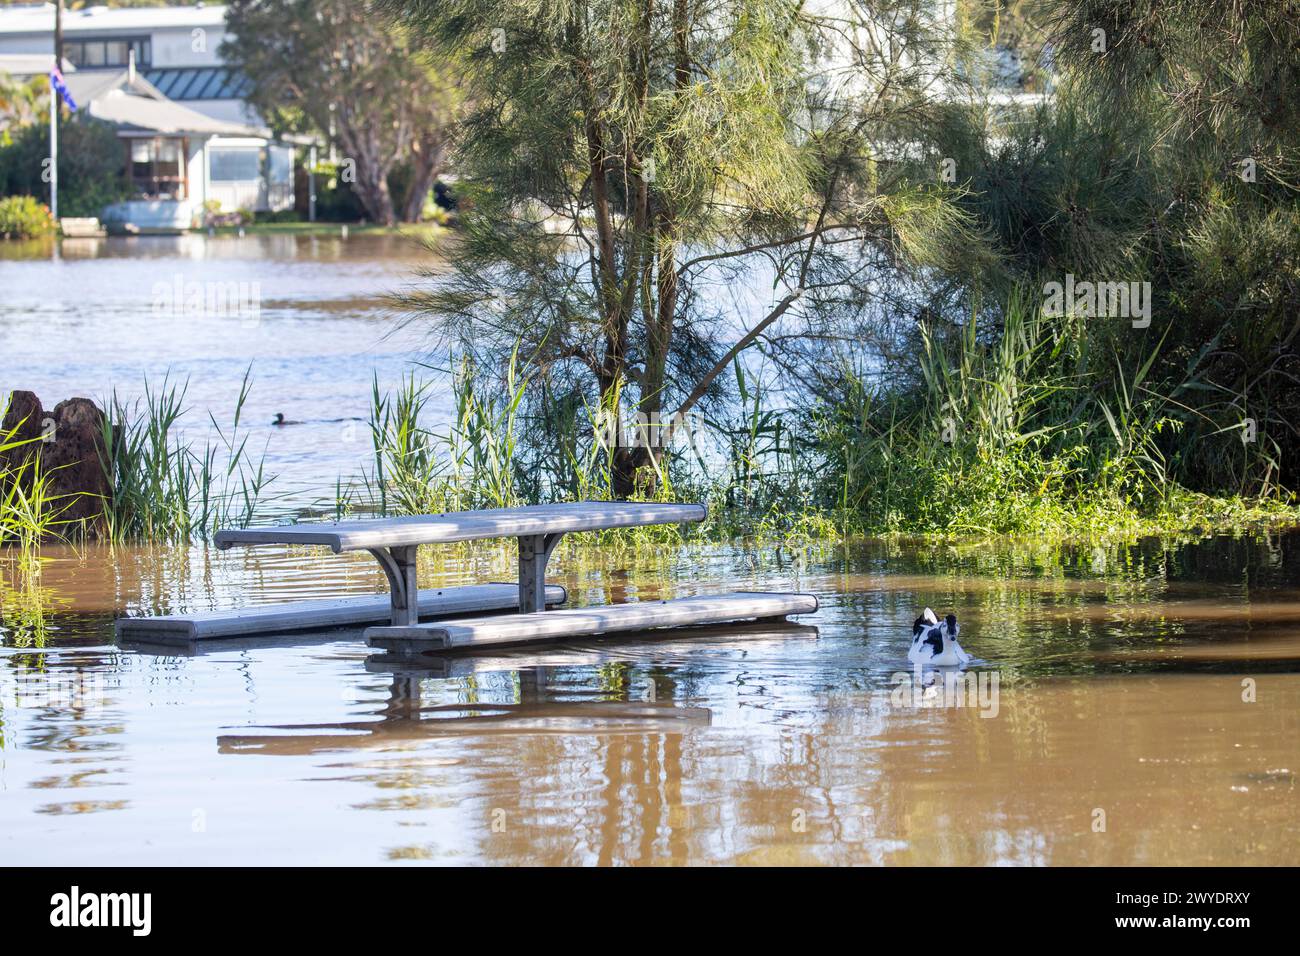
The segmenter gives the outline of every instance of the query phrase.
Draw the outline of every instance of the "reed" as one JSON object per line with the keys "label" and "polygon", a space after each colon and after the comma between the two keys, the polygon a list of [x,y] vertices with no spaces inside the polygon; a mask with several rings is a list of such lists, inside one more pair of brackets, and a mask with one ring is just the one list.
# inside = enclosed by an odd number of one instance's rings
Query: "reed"
{"label": "reed", "polygon": [[[552,501],[613,499],[608,423],[616,420],[617,389],[599,406],[541,398],[529,407],[525,397],[544,386],[520,375],[516,351],[499,388],[487,384],[468,361],[455,362],[450,382],[453,415],[446,427],[429,427],[422,421],[430,399],[429,384],[417,384],[413,374],[390,394],[373,382],[370,421],[373,449],[371,465],[354,481],[338,481],[331,510],[337,516],[352,513],[390,515],[504,507]],[[782,414],[765,406],[766,392],[738,363],[734,372],[741,399],[735,416],[705,419],[697,433],[694,423],[682,427],[690,447],[664,456],[651,491],[641,494],[640,501],[703,500],[709,504],[709,521],[693,529],[651,528],[592,536],[608,546],[616,540],[664,543],[745,536],[778,537],[833,537],[833,524],[811,502],[818,468],[812,445],[802,446]]]}
{"label": "reed", "polygon": [[1207,390],[1192,361],[1183,379],[1157,387],[1149,377],[1165,346],[1160,339],[1135,361],[1123,359],[1117,346],[1082,319],[1045,318],[1027,291],[1014,294],[998,313],[995,329],[981,336],[975,314],[961,329],[921,328],[914,380],[870,386],[865,375],[846,372],[839,400],[822,404],[814,415],[827,468],[821,502],[837,497],[841,515],[851,515],[860,530],[877,533],[1063,535],[1127,534],[1297,519],[1294,497],[1281,492],[1258,498],[1222,498],[1192,493],[1178,484],[1175,463],[1203,451],[1184,436],[1200,414],[1193,399]]}
{"label": "reed", "polygon": [[[0,542],[0,546],[16,547],[21,562],[29,563],[35,559],[39,542],[59,536],[62,529],[61,514],[64,508],[52,491],[50,477],[34,452],[34,443],[40,440],[19,438],[24,422],[18,422],[8,429],[0,429]],[[0,421],[7,415],[11,394],[5,391],[5,403],[0,409]]]}
{"label": "reed", "polygon": [[248,436],[242,429],[243,410],[251,387],[250,370],[245,370],[229,431],[222,428],[209,412],[209,422],[216,438],[197,443],[182,436],[187,383],[176,384],[166,377],[157,389],[146,380],[142,397],[128,405],[115,392],[106,404],[104,445],[110,452],[104,465],[115,492],[104,510],[108,539],[116,543],[131,541],[184,541],[207,538],[219,528],[249,525],[271,499],[266,494],[273,478],[265,472],[265,454],[255,457],[248,447]]}

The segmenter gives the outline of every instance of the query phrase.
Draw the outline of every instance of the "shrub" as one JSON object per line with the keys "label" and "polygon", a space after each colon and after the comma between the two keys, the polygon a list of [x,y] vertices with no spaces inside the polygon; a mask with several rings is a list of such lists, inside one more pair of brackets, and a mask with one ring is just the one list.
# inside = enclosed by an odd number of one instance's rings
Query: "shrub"
{"label": "shrub", "polygon": [[295,209],[290,208],[261,214],[261,221],[267,223],[294,223],[301,222],[302,218]]}
{"label": "shrub", "polygon": [[[104,206],[130,198],[131,190],[124,175],[125,152],[113,126],[101,121],[79,115],[60,124],[59,163],[59,210],[61,215],[73,217],[100,217]],[[43,123],[32,123],[12,131],[12,143],[0,148],[0,195],[44,195],[48,188],[42,177],[45,167],[43,162],[49,154],[48,127]]]}
{"label": "shrub", "polygon": [[31,196],[12,196],[0,200],[0,238],[27,238],[49,234],[55,229],[55,223],[48,207]]}
{"label": "shrub", "polygon": [[342,179],[338,165],[325,162],[317,165],[314,171],[317,178],[317,221],[338,222],[355,222],[362,219],[365,213],[350,184]]}

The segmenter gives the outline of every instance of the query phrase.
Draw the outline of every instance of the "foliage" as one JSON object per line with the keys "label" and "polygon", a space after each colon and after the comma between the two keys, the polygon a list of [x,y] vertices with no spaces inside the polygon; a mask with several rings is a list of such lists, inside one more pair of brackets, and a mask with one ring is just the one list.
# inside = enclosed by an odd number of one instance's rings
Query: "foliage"
{"label": "foliage", "polygon": [[12,142],[12,130],[38,122],[42,95],[48,91],[48,84],[42,76],[35,76],[22,80],[0,70],[0,147],[8,147]]}
{"label": "foliage", "polygon": [[267,500],[266,491],[273,478],[265,473],[263,458],[254,458],[247,446],[248,436],[240,431],[242,412],[251,384],[246,371],[229,431],[222,428],[209,413],[209,421],[217,440],[200,445],[179,436],[179,423],[186,413],[184,384],[179,387],[165,380],[155,391],[146,380],[143,400],[127,405],[114,394],[106,405],[105,446],[111,450],[111,460],[105,463],[115,493],[106,514],[110,541],[183,541],[206,537],[220,528],[249,525]]}
{"label": "foliage", "polygon": [[[455,75],[414,47],[401,23],[379,16],[370,3],[347,0],[233,0],[226,8],[227,39],[220,51],[226,63],[252,80],[250,101],[277,130],[310,131],[339,143],[345,162],[356,166],[353,190],[372,221],[390,226],[397,221],[419,221],[427,196],[442,166],[459,102]],[[396,203],[390,191],[389,177],[405,165],[406,188]]]}
{"label": "foliage", "polygon": [[317,165],[315,172],[317,179],[317,221],[355,222],[363,218],[366,213],[357,196],[352,183],[342,180],[338,163],[322,162]]}
{"label": "foliage", "polygon": [[53,231],[56,226],[48,206],[31,196],[18,195],[0,199],[0,238],[29,238],[45,235]]}
{"label": "foliage", "polygon": [[[1067,272],[1094,281],[1137,280],[1151,282],[1154,320],[1146,330],[1096,334],[1104,355],[1115,351],[1117,372],[1131,377],[1143,366],[1158,340],[1163,343],[1146,379],[1158,390],[1171,391],[1186,377],[1198,382],[1176,415],[1184,427],[1163,434],[1159,442],[1176,478],[1193,489],[1269,495],[1280,487],[1295,488],[1300,469],[1300,369],[1295,318],[1300,312],[1300,107],[1291,93],[1300,82],[1300,22],[1295,5],[1189,1],[1054,0],[1049,25],[1063,84],[1055,104],[1026,123],[967,140],[976,147],[958,165],[972,171],[968,209],[992,230],[1009,265],[1007,282],[1058,280]],[[1252,443],[1226,441],[1248,427],[1256,434]]]}
{"label": "foliage", "polygon": [[[847,369],[840,398],[805,411],[776,406],[759,373],[735,363],[733,388],[739,399],[729,412],[690,421],[679,432],[690,439],[681,454],[668,458],[650,500],[701,500],[710,506],[706,525],[664,532],[668,539],[837,538],[859,534],[1064,536],[1090,538],[1296,522],[1300,510],[1282,499],[1220,499],[1191,493],[1170,482],[1158,439],[1176,428],[1180,399],[1195,391],[1195,380],[1167,396],[1152,391],[1146,378],[1122,379],[1091,363],[1080,323],[1064,327],[1046,318],[1022,294],[1006,305],[1007,335],[980,339],[971,323],[949,339],[928,333],[917,373],[927,386],[877,390]],[[602,444],[604,409],[553,405],[534,419],[522,398],[535,384],[522,375],[516,354],[504,390],[488,387],[465,359],[451,376],[456,415],[444,429],[423,423],[430,389],[410,378],[392,395],[375,388],[371,422],[373,465],[359,482],[338,484],[334,514],[413,514],[569,500],[618,499]],[[548,431],[544,446],[523,441],[541,429]]]}
{"label": "foliage", "polygon": [[[899,414],[937,401],[941,377],[918,374],[937,342],[976,341],[983,350],[1022,333],[1025,323],[1002,304],[1018,298],[1022,314],[1050,281],[1150,283],[1151,323],[1137,328],[1125,317],[1056,320],[1066,327],[1041,329],[1040,338],[1077,355],[1076,366],[1060,365],[1061,380],[1042,383],[1072,391],[1082,373],[1096,394],[1114,394],[1113,410],[1134,382],[1142,382],[1131,400],[1162,396],[1161,426],[1144,439],[1165,480],[1195,493],[1287,501],[1300,465],[1300,362],[1296,339],[1300,300],[1300,123],[1294,98],[1283,94],[1300,78],[1300,50],[1294,6],[1053,0],[1016,6],[1018,13],[1046,10],[1026,34],[1050,35],[1060,85],[1053,101],[1042,107],[1010,108],[975,99],[973,110],[947,110],[932,131],[931,156],[950,160],[960,186],[957,201],[994,251],[972,283],[948,268],[932,271],[913,287],[914,308],[868,306],[844,331],[844,344],[810,383],[811,403],[830,408],[855,387]],[[1095,459],[1110,430],[1103,417],[1091,419],[1087,453]],[[1023,449],[1025,467],[1038,472],[1060,465],[1033,455],[1058,453],[1034,444]],[[903,444],[919,453],[918,468],[928,468],[930,443]],[[1066,498],[1059,505],[1086,517],[1090,502]],[[922,518],[903,509],[903,523]]]}
{"label": "foliage", "polygon": [[[99,217],[104,206],[129,198],[130,190],[124,175],[124,151],[112,125],[80,114],[59,124],[60,145],[58,166],[60,215],[74,217]],[[48,128],[39,121],[14,130],[11,143],[0,148],[0,195],[28,195],[48,198],[49,186],[42,177],[49,152]]]}
{"label": "foliage", "polygon": [[[722,397],[734,359],[751,345],[786,346],[790,362],[809,344],[839,337],[842,318],[860,308],[875,268],[964,267],[981,246],[946,187],[908,158],[900,143],[922,138],[931,118],[945,109],[929,92],[954,44],[925,2],[851,3],[831,18],[777,0],[752,0],[720,7],[587,0],[553,7],[526,2],[391,0],[388,4],[439,53],[465,63],[472,104],[455,153],[469,207],[449,252],[454,271],[400,301],[487,372],[499,372],[515,348],[536,376],[530,402],[551,396],[572,407],[609,405],[617,394],[619,417],[651,429]],[[663,465],[647,442],[614,447],[610,467],[620,495],[653,481]],[[881,47],[868,31],[874,7],[889,7],[898,46]]]}
{"label": "foliage", "polygon": [[[1226,503],[1190,493],[1176,484],[1164,447],[1183,429],[1189,401],[1204,385],[1198,372],[1157,388],[1150,376],[1167,344],[1156,341],[1135,372],[1127,372],[1118,345],[1104,346],[1081,319],[1057,320],[1043,316],[1032,290],[1023,290],[1002,309],[1003,324],[991,335],[979,336],[975,319],[951,333],[923,327],[916,371],[920,384],[905,380],[894,388],[874,387],[849,368],[840,400],[820,406],[813,412],[828,465],[824,498],[839,492],[841,512],[858,516],[862,526],[878,532],[1085,535],[1213,525],[1231,510]],[[1296,518],[1289,496],[1236,505],[1240,521]],[[1220,439],[1242,447],[1240,430]]]}
{"label": "foliage", "polygon": [[[12,428],[0,428],[0,546],[16,545],[20,555],[26,559],[33,557],[40,541],[57,536],[60,527],[59,516],[61,510],[51,492],[48,474],[41,469],[38,456],[30,452],[31,439],[18,438],[23,422],[16,422]],[[11,395],[5,391],[4,405],[0,407],[0,422],[7,416]]]}

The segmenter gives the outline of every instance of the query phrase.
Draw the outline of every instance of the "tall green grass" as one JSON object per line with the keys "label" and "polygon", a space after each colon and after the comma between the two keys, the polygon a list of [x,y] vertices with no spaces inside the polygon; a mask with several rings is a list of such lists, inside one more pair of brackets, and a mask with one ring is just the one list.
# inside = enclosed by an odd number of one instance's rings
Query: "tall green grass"
{"label": "tall green grass", "polygon": [[[432,387],[411,375],[391,394],[373,384],[370,417],[372,460],[359,479],[338,482],[331,511],[336,518],[351,514],[399,515],[514,506],[546,502],[614,499],[608,423],[616,421],[617,389],[602,406],[542,399],[528,405],[526,395],[542,386],[520,374],[517,354],[497,385],[465,361],[455,363],[449,381],[453,413],[445,426],[427,426]],[[709,522],[685,533],[692,537],[718,538],[752,534],[769,537],[833,535],[832,523],[811,501],[818,469],[812,446],[801,446],[785,417],[765,406],[766,391],[737,364],[734,372],[740,399],[732,415],[706,418],[679,426],[681,440],[673,453],[664,456],[651,491],[639,499],[659,501],[700,500],[709,505]],[[682,528],[641,529],[629,536],[639,540],[680,541]]]}
{"label": "tall green grass", "polygon": [[432,513],[460,510],[510,507],[527,502],[518,485],[525,468],[519,460],[519,413],[527,383],[519,379],[514,358],[506,374],[504,391],[481,384],[469,362],[461,362],[452,372],[453,419],[441,429],[428,427],[422,419],[431,396],[429,382],[418,383],[412,371],[394,394],[381,392],[377,378],[372,383],[372,403],[369,422],[373,454],[370,468],[361,475],[359,496],[349,494],[348,501],[361,502],[381,515]]}
{"label": "tall green grass", "polygon": [[[233,426],[227,431],[208,415],[215,438],[200,443],[180,438],[180,423],[187,413],[184,400],[187,387],[165,380],[157,390],[146,380],[143,398],[127,404],[115,393],[106,403],[102,440],[108,456],[102,463],[114,492],[102,505],[104,537],[113,542],[144,541],[178,542],[207,537],[218,528],[250,524],[266,501],[269,481],[262,458],[255,458],[247,446],[248,437],[241,429],[241,418],[251,382],[246,371],[237,400]],[[12,454],[0,469],[0,545],[16,546],[20,554],[34,558],[40,543],[60,538],[75,540],[89,534],[85,525],[72,526],[62,518],[67,503],[52,492],[51,476],[34,453]],[[20,440],[18,426],[0,432],[0,452],[19,451],[41,439]]]}
{"label": "tall green grass", "polygon": [[[0,453],[5,459],[0,465],[0,546],[15,546],[22,560],[31,560],[40,541],[58,536],[62,527],[60,516],[64,507],[52,491],[49,473],[41,468],[35,447],[40,438],[24,439],[19,436],[24,422],[19,421],[8,429],[0,428]],[[5,418],[9,410],[10,394],[6,391],[4,405],[0,407],[0,421]]]}
{"label": "tall green grass", "polygon": [[[1216,498],[1189,493],[1172,480],[1169,456],[1203,385],[1192,366],[1181,384],[1157,391],[1148,378],[1164,344],[1157,340],[1137,367],[1129,371],[1096,328],[1083,327],[1081,318],[1045,318],[1030,294],[1020,292],[995,313],[957,327],[921,328],[914,367],[868,384],[868,376],[844,370],[841,395],[797,410],[778,404],[757,373],[738,360],[733,367],[733,400],[725,409],[680,427],[691,439],[665,456],[654,499],[707,502],[710,519],[696,528],[639,532],[644,539],[837,538],[861,534],[1117,536],[1297,520],[1293,499],[1281,493],[1264,499]],[[362,481],[335,497],[347,505],[335,512],[405,514],[613,497],[609,455],[601,431],[616,409],[524,398],[540,385],[520,376],[516,356],[498,388],[463,362],[451,374],[452,421],[440,429],[423,425],[432,393],[412,376],[391,396],[375,385],[371,418],[374,462]]]}
{"label": "tall green grass", "polygon": [[208,419],[215,438],[199,443],[181,437],[181,423],[188,410],[185,404],[186,382],[178,385],[166,378],[158,389],[145,382],[144,395],[132,403],[123,402],[115,392],[106,404],[104,443],[110,458],[105,464],[114,492],[104,511],[108,539],[114,542],[141,541],[179,542],[206,538],[222,527],[241,527],[252,523],[269,500],[267,492],[273,478],[265,472],[265,454],[255,457],[248,447],[248,434],[240,428],[251,384],[249,371],[245,372],[236,401],[232,425],[226,431],[209,412]]}
{"label": "tall green grass", "polygon": [[[1191,453],[1178,439],[1197,414],[1195,398],[1206,389],[1193,359],[1182,381],[1156,388],[1148,378],[1165,344],[1156,339],[1136,364],[1122,361],[1119,348],[1085,318],[1045,318],[1030,294],[1021,291],[1000,310],[996,328],[981,335],[975,316],[959,329],[920,328],[915,368],[904,371],[901,384],[869,386],[866,377],[846,370],[841,400],[821,405],[814,415],[827,465],[823,502],[836,497],[839,517],[863,531],[935,534],[1078,534],[1135,533],[1238,522],[1295,519],[1294,498],[1283,492],[1248,500],[1191,494],[1175,482],[1170,458]],[[1233,434],[1221,438],[1230,455]]]}

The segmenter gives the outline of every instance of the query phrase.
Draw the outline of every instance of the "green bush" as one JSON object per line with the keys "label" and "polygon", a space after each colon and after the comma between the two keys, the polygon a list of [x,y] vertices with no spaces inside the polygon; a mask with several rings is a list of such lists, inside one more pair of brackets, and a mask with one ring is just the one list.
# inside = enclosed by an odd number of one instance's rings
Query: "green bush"
{"label": "green bush", "polygon": [[293,208],[260,214],[260,221],[267,223],[294,223],[302,221],[302,217]]}
{"label": "green bush", "polygon": [[354,192],[351,184],[342,180],[338,166],[327,162],[318,163],[314,171],[317,178],[317,220],[329,222],[355,222],[364,218],[365,212]]}
{"label": "green bush", "polygon": [[[125,150],[112,125],[81,115],[60,123],[59,166],[59,215],[73,217],[100,217],[104,206],[130,198],[132,192],[125,178]],[[0,195],[23,195],[46,196],[49,187],[42,177],[49,152],[48,127],[43,123],[33,123],[12,131],[12,143],[0,148]]]}
{"label": "green bush", "polygon": [[31,196],[11,196],[0,200],[0,238],[29,238],[48,234],[54,230],[55,224],[48,207]]}

